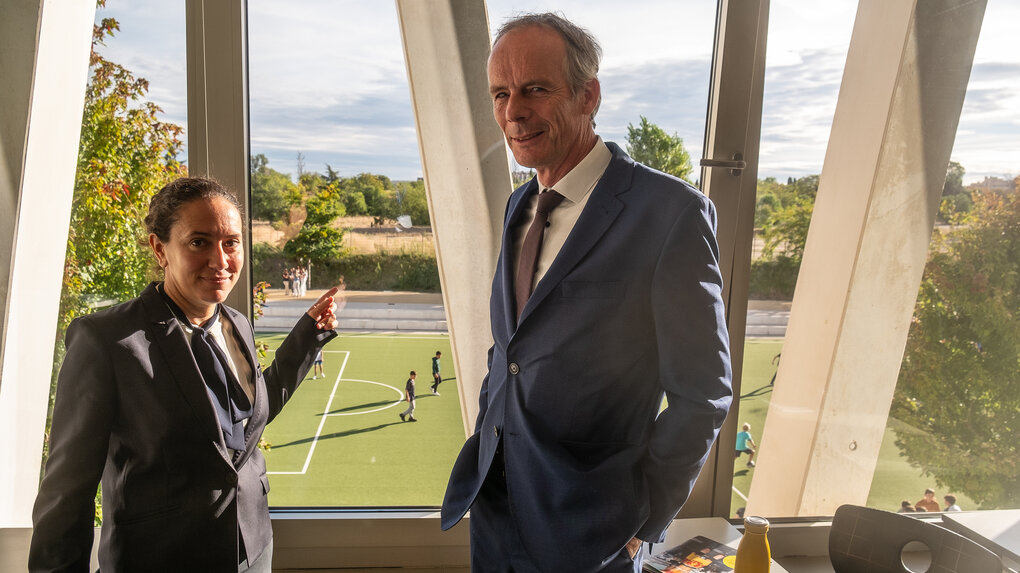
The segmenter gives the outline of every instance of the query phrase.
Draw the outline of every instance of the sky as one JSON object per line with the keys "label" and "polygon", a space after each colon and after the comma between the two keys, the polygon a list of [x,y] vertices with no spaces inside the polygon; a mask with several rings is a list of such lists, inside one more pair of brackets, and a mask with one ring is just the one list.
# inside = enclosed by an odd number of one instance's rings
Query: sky
{"label": "sky", "polygon": [[[248,0],[250,124],[251,152],[266,154],[273,169],[294,174],[300,152],[306,171],[325,172],[327,163],[344,177],[370,171],[398,180],[412,180],[423,175],[394,1],[337,0]],[[515,12],[556,10],[592,31],[602,44],[604,56],[600,72],[603,100],[597,119],[597,132],[605,139],[624,144],[628,125],[639,123],[641,116],[682,138],[695,164],[702,156],[716,2],[705,0],[556,0],[488,0],[489,22],[493,29]],[[858,2],[847,0],[771,0],[758,177],[798,177],[820,173]],[[966,184],[988,176],[1011,177],[1020,173],[1020,44],[1016,39],[1014,23],[1020,21],[1020,0],[990,0],[988,4],[952,157],[966,168]],[[98,10],[97,18],[115,17],[122,28],[101,52],[150,82],[149,98],[164,109],[164,119],[186,127],[186,92],[184,3],[161,0],[107,0],[107,8]]]}

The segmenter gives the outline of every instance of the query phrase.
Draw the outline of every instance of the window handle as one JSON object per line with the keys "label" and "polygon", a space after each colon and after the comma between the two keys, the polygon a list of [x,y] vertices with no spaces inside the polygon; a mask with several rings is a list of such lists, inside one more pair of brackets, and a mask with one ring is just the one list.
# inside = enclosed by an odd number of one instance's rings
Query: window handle
{"label": "window handle", "polygon": [[713,168],[717,167],[730,169],[730,173],[735,176],[739,176],[743,170],[748,166],[743,159],[743,154],[739,152],[734,153],[731,160],[701,159],[699,166]]}

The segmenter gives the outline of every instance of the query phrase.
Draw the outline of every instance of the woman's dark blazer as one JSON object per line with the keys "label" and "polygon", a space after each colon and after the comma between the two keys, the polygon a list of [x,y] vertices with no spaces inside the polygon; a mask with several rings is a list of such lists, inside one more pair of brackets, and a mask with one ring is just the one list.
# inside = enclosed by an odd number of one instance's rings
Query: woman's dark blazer
{"label": "woman's dark blazer", "polygon": [[93,537],[94,494],[101,478],[103,513],[99,558],[102,571],[237,571],[239,543],[253,562],[273,538],[266,497],[269,490],[265,460],[257,445],[266,424],[277,415],[305,376],[318,349],[337,334],[333,331],[319,331],[310,317],[304,314],[277,351],[275,361],[264,371],[258,366],[252,328],[246,317],[227,306],[223,315],[234,326],[253,372],[256,391],[253,413],[245,429],[245,450],[231,454],[224,444],[206,388],[181,327],[152,283],[134,300],[73,321],[66,334],[67,352],[59,375],[45,475],[33,511],[34,528],[29,559],[30,571],[88,571]]}

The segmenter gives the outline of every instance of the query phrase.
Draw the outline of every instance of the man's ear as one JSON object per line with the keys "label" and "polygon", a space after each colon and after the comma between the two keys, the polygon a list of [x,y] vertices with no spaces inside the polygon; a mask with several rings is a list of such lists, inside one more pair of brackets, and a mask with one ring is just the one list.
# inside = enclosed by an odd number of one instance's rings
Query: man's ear
{"label": "man's ear", "polygon": [[164,243],[160,240],[156,234],[150,233],[148,241],[160,267],[162,268],[166,268],[167,262]]}
{"label": "man's ear", "polygon": [[592,115],[597,108],[600,102],[601,94],[600,82],[596,77],[587,81],[585,84],[583,95],[584,100],[584,110],[587,115]]}

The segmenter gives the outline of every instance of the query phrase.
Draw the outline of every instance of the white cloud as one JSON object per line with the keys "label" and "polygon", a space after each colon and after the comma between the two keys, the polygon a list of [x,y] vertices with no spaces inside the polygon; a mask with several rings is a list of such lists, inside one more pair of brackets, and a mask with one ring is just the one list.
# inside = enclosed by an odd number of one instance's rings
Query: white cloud
{"label": "white cloud", "polygon": [[[347,175],[370,170],[401,180],[418,177],[421,170],[395,4],[352,0],[249,0],[249,66],[252,151],[269,155],[273,167],[293,173],[296,152],[305,153],[307,169],[322,170],[326,161]],[[715,2],[662,0],[621,3],[616,0],[489,0],[489,25],[496,27],[513,12],[557,10],[591,30],[602,42],[605,54],[601,75],[605,100],[597,120],[604,138],[623,143],[628,123],[637,123],[640,115],[683,138],[695,162],[701,153],[715,18]],[[856,9],[854,0],[831,0],[805,8],[803,0],[772,0],[771,5],[759,175],[784,178],[820,172]],[[1020,171],[1020,58],[1013,29],[1020,18],[1020,0],[999,0],[988,6],[952,157],[967,168],[967,181]],[[113,0],[97,15],[118,17],[123,28],[102,52],[150,82],[150,98],[164,108],[167,120],[186,125],[184,3],[153,0]]]}

